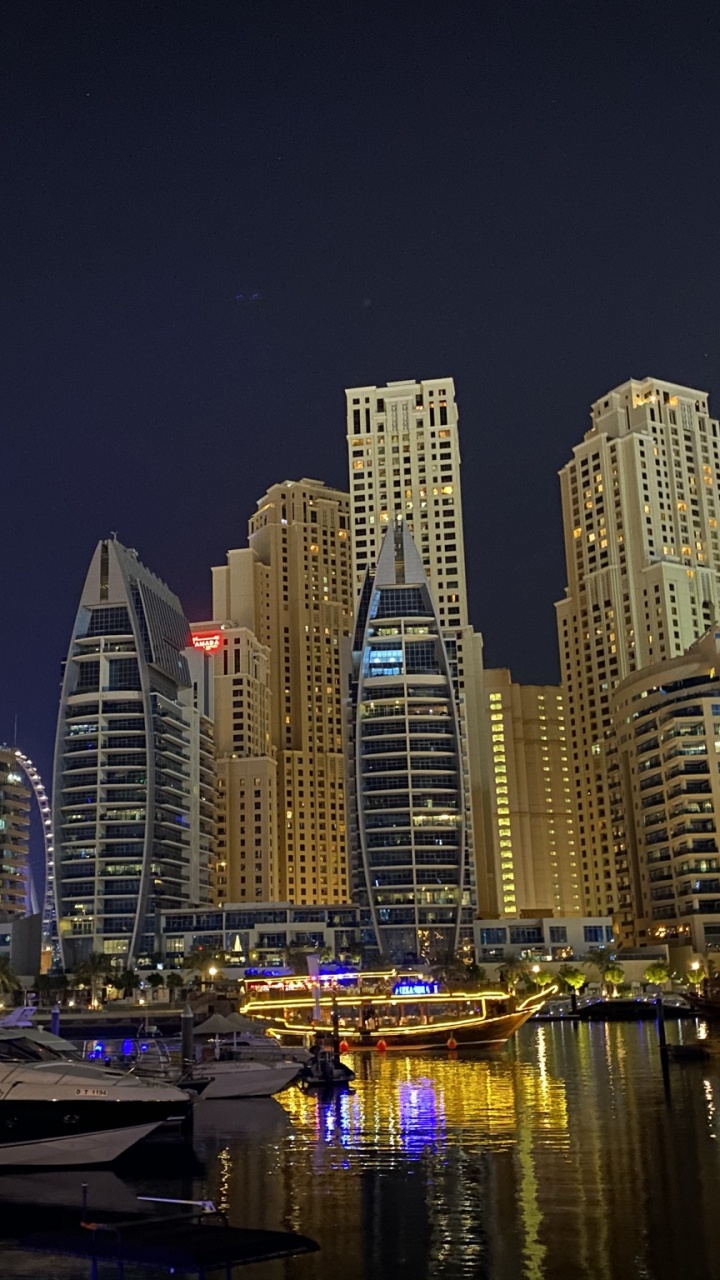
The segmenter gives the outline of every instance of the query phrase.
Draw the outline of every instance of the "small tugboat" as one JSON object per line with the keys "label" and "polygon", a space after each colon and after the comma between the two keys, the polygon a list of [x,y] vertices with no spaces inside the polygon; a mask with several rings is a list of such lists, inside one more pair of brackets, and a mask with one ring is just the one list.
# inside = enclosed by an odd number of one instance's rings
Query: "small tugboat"
{"label": "small tugboat", "polygon": [[442,992],[438,983],[419,974],[404,975],[393,972],[353,974],[354,991],[346,987],[331,991],[317,987],[303,995],[285,994],[281,979],[268,981],[264,996],[249,995],[241,1007],[242,1015],[262,1019],[269,1031],[284,1044],[308,1042],[326,1027],[329,1033],[331,1008],[337,1008],[339,1034],[347,1050],[413,1050],[479,1048],[499,1048],[556,992],[554,986],[521,999],[502,989],[473,992]]}

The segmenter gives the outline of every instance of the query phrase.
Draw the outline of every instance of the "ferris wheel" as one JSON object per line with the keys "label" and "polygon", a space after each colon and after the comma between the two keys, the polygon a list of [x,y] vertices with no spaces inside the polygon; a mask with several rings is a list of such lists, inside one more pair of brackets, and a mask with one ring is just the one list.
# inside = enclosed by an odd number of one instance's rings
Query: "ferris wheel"
{"label": "ferris wheel", "polygon": [[15,757],[28,780],[35,796],[40,815],[44,842],[45,864],[45,877],[44,888],[40,889],[31,872],[29,879],[29,906],[32,913],[40,912],[42,899],[42,944],[44,948],[53,946],[56,935],[56,920],[54,886],[54,849],[53,832],[50,802],[40,775],[33,763],[23,752],[15,747]]}

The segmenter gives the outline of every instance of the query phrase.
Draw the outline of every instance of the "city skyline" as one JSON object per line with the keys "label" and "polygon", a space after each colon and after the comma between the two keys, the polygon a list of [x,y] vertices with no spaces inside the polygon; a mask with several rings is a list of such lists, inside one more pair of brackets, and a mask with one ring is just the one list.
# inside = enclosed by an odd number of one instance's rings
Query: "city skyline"
{"label": "city skyline", "polygon": [[[343,387],[452,373],[462,408],[465,535],[471,619],[484,635],[488,666],[509,666],[518,682],[548,683],[558,679],[552,604],[564,587],[556,474],[587,421],[587,406],[609,386],[651,373],[711,391],[718,385],[717,247],[713,229],[714,27],[706,4],[686,15],[680,39],[672,24],[646,24],[633,6],[558,23],[542,8],[427,15],[406,26],[397,14],[386,15],[382,47],[359,13],[304,24],[296,14],[282,30],[271,13],[246,15],[219,1],[213,26],[201,12],[153,26],[132,4],[127,21],[108,8],[63,22],[53,4],[0,16],[9,72],[7,181],[17,193],[1,248],[7,285],[3,462],[11,476],[4,516],[16,538],[3,566],[4,595],[15,620],[0,635],[0,739],[17,736],[48,777],[53,705],[80,575],[66,584],[66,565],[83,565],[100,535],[113,528],[173,582],[190,617],[211,614],[206,569],[241,540],[244,515],[278,475],[305,476],[310,445],[328,486],[344,484]],[[684,112],[669,112],[663,81],[651,77],[639,106],[630,92],[639,44],[649,64],[668,67],[694,93]],[[663,200],[655,200],[636,157],[662,157]],[[536,641],[529,650],[518,618],[518,581]],[[41,585],[33,568],[36,538],[46,547]],[[214,65],[211,79],[198,72],[198,45]],[[638,260],[654,263],[639,282]]]}

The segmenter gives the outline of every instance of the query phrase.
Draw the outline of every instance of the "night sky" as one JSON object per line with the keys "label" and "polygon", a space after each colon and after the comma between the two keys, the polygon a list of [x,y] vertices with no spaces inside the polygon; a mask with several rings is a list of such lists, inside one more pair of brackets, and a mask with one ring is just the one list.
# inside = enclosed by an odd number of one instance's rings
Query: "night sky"
{"label": "night sky", "polygon": [[445,375],[455,377],[460,414],[466,547],[472,621],[484,633],[487,664],[510,666],[518,680],[558,679],[554,607],[565,585],[557,473],[586,429],[590,402],[628,377],[653,375],[709,390],[720,412],[718,142],[720,138],[719,13],[715,3],[540,3],[303,4],[21,0],[0,11],[2,151],[0,260],[3,286],[0,458],[2,469],[2,627],[0,631],[0,740],[12,738],[16,712],[21,746],[49,771],[61,665],[88,562],[97,540],[112,530],[180,595],[190,619],[209,616],[210,566],[246,540],[247,519],[269,483],[309,475],[346,487],[344,386]]}

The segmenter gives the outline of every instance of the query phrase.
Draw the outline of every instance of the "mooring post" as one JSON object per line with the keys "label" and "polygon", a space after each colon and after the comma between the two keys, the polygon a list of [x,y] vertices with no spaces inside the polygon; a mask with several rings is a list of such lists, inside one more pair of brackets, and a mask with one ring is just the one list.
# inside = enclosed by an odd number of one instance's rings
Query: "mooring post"
{"label": "mooring post", "polygon": [[193,1029],[194,1017],[193,1012],[188,1001],[185,1006],[181,1015],[181,1054],[184,1069],[189,1069],[194,1063]]}
{"label": "mooring post", "polygon": [[664,1006],[660,992],[655,998],[656,1022],[662,1074],[666,1103],[671,1104],[671,1088],[668,1053],[666,1036]]}
{"label": "mooring post", "polygon": [[656,1021],[659,1047],[662,1054],[666,1054],[667,1050],[664,1007],[661,994],[658,994],[655,999],[656,1015]]}

